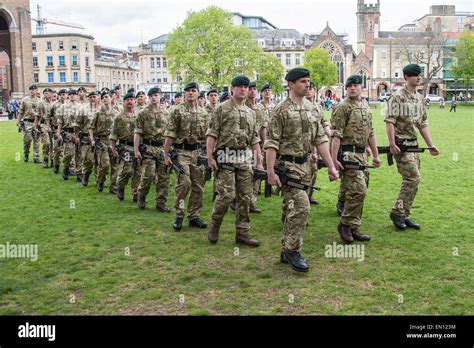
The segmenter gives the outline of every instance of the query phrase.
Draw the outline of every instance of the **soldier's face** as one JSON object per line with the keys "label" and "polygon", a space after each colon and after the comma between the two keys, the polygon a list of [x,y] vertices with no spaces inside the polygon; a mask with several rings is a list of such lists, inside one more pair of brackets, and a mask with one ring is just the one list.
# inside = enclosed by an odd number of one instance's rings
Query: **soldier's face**
{"label": "soldier's face", "polygon": [[61,93],[59,96],[61,101],[62,101],[64,102],[67,98],[67,94],[65,93]]}
{"label": "soldier's face", "polygon": [[132,109],[135,105],[136,101],[135,98],[127,98],[124,102],[125,107],[129,109]]}
{"label": "soldier's face", "polygon": [[208,96],[209,102],[214,105],[218,102],[219,98],[217,93],[210,93]]}
{"label": "soldier's face", "polygon": [[102,103],[105,105],[109,105],[111,103],[112,97],[111,99],[110,95],[107,94],[103,96],[102,99]]}
{"label": "soldier's face", "polygon": [[302,78],[293,82],[289,82],[288,87],[299,97],[304,97],[307,95],[309,87],[310,87],[310,79],[308,78]]}
{"label": "soldier's face", "polygon": [[190,88],[185,91],[185,96],[187,101],[195,101],[197,100],[199,95],[199,91],[195,88]]}
{"label": "soldier's face", "polygon": [[178,105],[182,103],[183,100],[182,97],[176,97],[175,99],[175,103]]}
{"label": "soldier's face", "polygon": [[44,98],[50,100],[51,98],[51,93],[49,92],[45,92],[44,94]]}
{"label": "soldier's face", "polygon": [[262,94],[263,98],[266,99],[271,99],[272,95],[272,90],[270,89],[266,89]]}
{"label": "soldier's face", "polygon": [[78,94],[81,99],[85,96],[85,92],[82,90],[78,92]]}
{"label": "soldier's face", "polygon": [[246,98],[248,93],[248,86],[234,86],[232,87],[232,91],[233,97],[234,97],[241,100]]}
{"label": "soldier's face", "polygon": [[32,97],[36,97],[38,93],[38,90],[36,89],[32,89],[34,90],[30,90],[32,91],[30,92]]}
{"label": "soldier's face", "polygon": [[362,91],[362,85],[360,84],[351,84],[346,87],[346,91],[349,98],[353,99],[357,98],[361,95]]}
{"label": "soldier's face", "polygon": [[198,99],[198,103],[200,107],[204,107],[205,103],[205,98],[203,97],[199,97]]}
{"label": "soldier's face", "polygon": [[160,103],[161,95],[159,93],[155,93],[149,96],[150,100],[150,103],[156,105],[157,105]]}
{"label": "soldier's face", "polygon": [[73,94],[69,96],[69,100],[73,102],[77,101],[77,96],[78,98],[77,94]]}
{"label": "soldier's face", "polygon": [[255,99],[257,95],[257,89],[256,87],[252,87],[248,89],[248,98],[251,99]]}
{"label": "soldier's face", "polygon": [[97,102],[97,98],[99,98],[95,95],[91,96],[90,95],[89,99],[91,103],[95,103]]}
{"label": "soldier's face", "polygon": [[308,90],[308,93],[306,97],[310,99],[312,99],[315,95],[315,89],[310,87]]}
{"label": "soldier's face", "polygon": [[139,96],[138,96],[137,100],[139,105],[140,103],[141,105],[145,103],[145,97],[146,99],[145,95],[141,95]]}
{"label": "soldier's face", "polygon": [[421,75],[417,76],[409,76],[405,75],[406,80],[407,84],[411,86],[416,87],[422,84],[422,79]]}
{"label": "soldier's face", "polygon": [[54,93],[52,99],[54,101],[56,101],[58,98],[58,94],[56,93]]}

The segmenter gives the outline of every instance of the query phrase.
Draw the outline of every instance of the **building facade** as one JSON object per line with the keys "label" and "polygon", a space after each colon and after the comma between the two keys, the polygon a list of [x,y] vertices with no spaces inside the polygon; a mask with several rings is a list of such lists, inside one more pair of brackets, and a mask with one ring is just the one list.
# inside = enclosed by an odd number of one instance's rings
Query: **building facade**
{"label": "building facade", "polygon": [[83,86],[89,89],[95,89],[95,67],[94,38],[91,36],[74,33],[34,35],[32,36],[32,47],[33,57],[32,62],[33,76],[33,80],[39,87],[64,88],[76,88]]}
{"label": "building facade", "polygon": [[121,86],[123,91],[126,91],[131,88],[138,90],[139,84],[139,68],[137,63],[132,61],[128,61],[128,59],[124,59],[116,61],[104,60],[97,59],[95,63],[96,80],[96,86],[98,90],[105,88],[111,89],[119,85]]}

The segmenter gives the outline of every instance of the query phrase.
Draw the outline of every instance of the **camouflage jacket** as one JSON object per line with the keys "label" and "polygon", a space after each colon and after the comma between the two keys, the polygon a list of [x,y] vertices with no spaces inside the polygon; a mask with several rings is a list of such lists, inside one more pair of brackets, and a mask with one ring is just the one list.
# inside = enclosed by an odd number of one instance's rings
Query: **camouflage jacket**
{"label": "camouflage jacket", "polygon": [[43,123],[44,123],[46,119],[47,119],[51,112],[52,107],[53,109],[54,104],[53,102],[49,102],[49,101],[45,99],[39,103],[38,109],[38,113],[40,117],[40,122]]}
{"label": "camouflage jacket", "polygon": [[45,119],[49,119],[50,125],[57,126],[58,122],[57,124],[58,111],[61,106],[65,104],[59,101],[56,101],[52,106],[48,113],[45,115]]}
{"label": "camouflage jacket", "polygon": [[24,98],[23,98],[21,102],[20,109],[19,111],[22,116],[22,119],[26,121],[34,121],[35,117],[40,115],[39,114],[39,106],[41,102],[40,97],[32,98],[28,96]]}
{"label": "camouflage jacket", "polygon": [[134,134],[135,124],[137,116],[135,112],[131,115],[124,111],[118,115],[114,120],[112,125],[110,139],[115,141],[119,140],[122,142],[128,142],[132,143],[134,138]]}
{"label": "camouflage jacket", "polygon": [[173,138],[175,143],[180,144],[186,143],[187,144],[193,144],[204,141],[207,128],[207,114],[205,110],[197,106],[195,112],[189,109],[186,103],[177,106],[171,113],[164,134],[165,137]]}
{"label": "camouflage jacket", "polygon": [[117,110],[112,107],[108,112],[103,104],[100,109],[92,115],[89,125],[89,129],[92,129],[94,131],[94,135],[103,138],[107,138],[110,136],[111,128],[113,121],[118,114]]}
{"label": "camouflage jacket", "polygon": [[268,130],[268,138],[264,145],[264,149],[274,148],[279,155],[286,155],[302,157],[312,152],[312,147],[328,141],[327,137],[322,128],[320,122],[311,122],[315,119],[314,107],[308,100],[304,99],[302,106],[297,105],[288,97],[274,108]]}
{"label": "camouflage jacket", "polygon": [[407,140],[417,140],[417,133],[416,129],[420,130],[428,126],[426,109],[423,96],[419,93],[411,94],[406,87],[394,93],[388,101],[388,106],[385,117],[385,122],[394,124],[395,136]]}
{"label": "camouflage jacket", "polygon": [[246,105],[255,113],[256,117],[255,116],[256,124],[256,128],[259,133],[261,129],[262,128],[267,128],[268,126],[268,119],[266,115],[266,112],[264,108],[261,104],[256,104],[252,107],[247,101]]}
{"label": "camouflage jacket", "polygon": [[67,128],[72,128],[77,126],[77,120],[82,116],[83,110],[82,104],[76,103],[66,102],[60,106],[57,111],[57,122],[61,125],[62,129]]}
{"label": "camouflage jacket", "polygon": [[158,142],[159,141],[163,141],[163,134],[168,121],[168,117],[158,106],[158,111],[154,112],[151,103],[147,107],[138,113],[136,120],[134,132],[135,134],[139,134],[142,138]]}

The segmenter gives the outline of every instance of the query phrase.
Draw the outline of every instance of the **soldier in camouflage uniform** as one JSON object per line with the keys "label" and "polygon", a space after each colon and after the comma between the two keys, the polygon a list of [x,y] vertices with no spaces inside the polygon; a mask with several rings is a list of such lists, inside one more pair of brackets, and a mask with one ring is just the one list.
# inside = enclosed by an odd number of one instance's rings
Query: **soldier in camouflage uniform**
{"label": "soldier in camouflage uniform", "polygon": [[[262,153],[262,146],[266,140],[267,132],[267,124],[268,120],[266,117],[266,112],[264,107],[260,104],[256,104],[257,92],[257,87],[255,82],[251,82],[249,86],[246,104],[255,114],[255,120],[256,126],[260,139],[260,149]],[[257,197],[259,193],[261,185],[261,180],[253,179],[253,194],[251,204],[249,210],[250,213],[261,213],[261,210],[256,207]],[[263,157],[261,160],[263,164]]]}
{"label": "soldier in camouflage uniform", "polygon": [[35,130],[40,124],[41,130],[40,141],[42,145],[43,159],[43,167],[48,169],[49,165],[49,158],[51,154],[51,139],[50,137],[51,129],[46,121],[48,113],[49,115],[53,106],[52,98],[52,94],[53,90],[47,87],[43,92],[44,99],[40,102],[39,107],[39,112],[35,119],[34,126]]}
{"label": "soldier in camouflage uniform", "polygon": [[269,184],[282,187],[283,203],[286,208],[282,242],[282,251],[280,257],[281,263],[287,263],[297,272],[307,272],[309,268],[306,261],[300,254],[303,242],[303,236],[310,210],[307,193],[301,190],[281,185],[280,179],[274,171],[275,163],[288,169],[290,175],[303,179],[309,170],[308,155],[315,145],[328,167],[328,173],[330,180],[336,180],[338,175],[330,156],[326,135],[318,123],[310,122],[313,107],[309,101],[305,99],[310,81],[310,74],[308,70],[300,68],[296,68],[289,71],[285,78],[288,82],[289,96],[273,109],[271,120],[269,124],[269,134],[265,144],[268,179]]}
{"label": "soldier in camouflage uniform", "polygon": [[[316,99],[316,93],[315,86],[314,82],[310,82],[310,87],[308,91],[306,98],[310,101],[314,108],[314,115],[316,116],[314,119],[315,122],[321,122],[320,126],[324,129],[325,133],[328,137],[331,137],[331,131],[329,127],[329,123],[325,119],[323,111],[321,107]],[[312,188],[316,186],[317,174],[318,170],[317,161],[310,161],[310,170],[308,174],[308,180],[311,184]],[[313,197],[314,189],[310,188],[308,192],[308,196],[310,204],[316,205],[320,203]],[[318,158],[317,149],[313,149],[315,154],[313,157],[317,159]]]}
{"label": "soldier in camouflage uniform", "polygon": [[403,230],[409,228],[420,229],[420,225],[414,222],[411,216],[411,208],[415,198],[420,180],[420,162],[419,153],[403,153],[398,146],[396,139],[402,142],[402,145],[409,146],[418,146],[417,133],[417,128],[430,149],[430,154],[436,156],[440,153],[433,144],[428,127],[427,115],[423,96],[416,91],[417,86],[421,83],[421,68],[415,64],[409,64],[403,70],[404,76],[406,83],[405,87],[393,94],[388,102],[388,108],[385,120],[387,128],[387,132],[390,145],[390,151],[394,156],[397,163],[398,171],[403,179],[398,197],[391,211],[390,217],[397,228]]}
{"label": "soldier in camouflage uniform", "polygon": [[[208,238],[211,243],[217,243],[220,228],[224,217],[232,201],[236,199],[236,242],[255,247],[259,246],[259,242],[250,236],[250,229],[249,208],[251,203],[253,187],[252,158],[252,151],[256,154],[257,168],[262,169],[259,138],[255,120],[255,113],[244,104],[247,95],[250,82],[246,76],[237,76],[232,81],[232,87],[233,97],[227,101],[218,105],[212,115],[207,132],[207,154],[209,167],[216,171],[216,189],[218,194],[214,203],[214,208],[212,214],[212,223],[208,232]],[[223,163],[235,167],[234,171],[220,167]],[[213,156],[216,148],[216,160]]]}
{"label": "soldier in camouflage uniform", "polygon": [[[57,112],[57,119],[58,125],[57,136],[63,144],[63,179],[68,180],[70,172],[71,163],[75,155],[76,147],[75,127],[77,126],[76,122],[83,111],[82,105],[77,102],[77,91],[73,89],[68,91],[69,101],[62,105]],[[60,134],[64,132],[64,137]]]}
{"label": "soldier in camouflage uniform", "polygon": [[30,96],[22,99],[21,104],[19,111],[19,115],[17,119],[17,126],[20,127],[20,122],[23,121],[24,123],[23,135],[24,153],[24,162],[28,162],[31,142],[33,141],[34,157],[34,163],[41,163],[39,156],[39,137],[35,135],[33,127],[34,125],[35,117],[39,115],[39,105],[41,100],[38,96],[38,89],[36,85],[29,86]]}
{"label": "soldier in camouflage uniform", "polygon": [[198,98],[198,106],[201,108],[205,109],[206,103],[206,95],[204,91],[200,92],[200,94]]}
{"label": "soldier in camouflage uniform", "polygon": [[201,153],[207,128],[207,114],[205,110],[198,106],[199,86],[194,82],[190,82],[184,88],[185,98],[185,102],[177,106],[172,111],[164,134],[166,138],[164,147],[165,157],[165,164],[171,165],[171,160],[169,156],[170,148],[172,144],[177,153],[179,162],[184,168],[189,175],[177,173],[177,179],[175,190],[174,208],[176,213],[176,218],[173,223],[173,227],[175,231],[179,231],[182,227],[182,223],[185,215],[185,200],[189,194],[188,209],[188,218],[190,227],[205,228],[208,226],[200,219],[200,213],[202,209],[203,194],[205,182],[204,171],[205,167],[197,165],[198,158]]}
{"label": "soldier in camouflage uniform", "polygon": [[[117,188],[116,181],[117,183],[118,172],[119,166],[118,159],[113,156],[109,152],[110,166],[110,182],[109,191],[112,195],[117,193]],[[112,106],[116,113],[118,114],[124,111],[124,107],[122,99],[122,90],[120,86],[121,85],[117,85],[112,92]]]}
{"label": "soldier in camouflage uniform", "polygon": [[[168,194],[170,175],[166,170],[166,166],[160,156],[161,151],[164,144],[163,137],[164,130],[168,121],[166,114],[162,112],[159,105],[161,97],[161,89],[154,87],[148,91],[149,104],[143,111],[139,112],[135,123],[134,138],[134,152],[137,160],[141,162],[140,184],[137,190],[137,204],[140,209],[145,209],[146,205],[146,197],[155,178],[156,188],[156,209],[161,212],[171,212],[166,206]],[[153,155],[157,159],[143,158],[139,147],[142,143],[147,154]]]}
{"label": "soldier in camouflage uniform", "polygon": [[136,95],[136,112],[139,112],[143,110],[147,105],[146,100],[146,96],[145,92],[141,91],[139,91]]}
{"label": "soldier in camouflage uniform", "polygon": [[58,175],[60,165],[61,151],[61,142],[57,135],[58,124],[57,120],[58,116],[58,111],[63,105],[67,103],[67,89],[63,89],[59,90],[59,97],[58,101],[54,103],[49,113],[45,117],[48,128],[49,126],[53,135],[52,146],[53,172]]}
{"label": "soldier in camouflage uniform", "polygon": [[380,167],[376,139],[372,123],[372,115],[370,107],[366,101],[361,98],[362,88],[362,76],[354,75],[347,78],[346,85],[347,98],[335,109],[332,119],[332,139],[331,152],[336,168],[340,170],[341,184],[346,188],[344,200],[345,204],[338,229],[341,239],[346,243],[351,243],[355,240],[360,241],[370,241],[370,236],[363,234],[359,229],[361,223],[364,201],[367,192],[368,180],[368,170],[345,169],[339,158],[358,163],[363,166],[368,166],[368,158],[366,152],[367,144],[371,148],[373,155],[373,164],[376,168]]}
{"label": "soldier in camouflage uniform", "polygon": [[272,89],[271,85],[267,83],[263,85],[260,91],[261,95],[261,104],[265,109],[268,123],[271,117],[271,113],[274,107],[273,103],[272,102],[272,98],[273,94],[272,93]]}
{"label": "soldier in camouflage uniform", "polygon": [[89,104],[89,100],[87,98],[87,92],[86,88],[81,86],[81,87],[78,88],[78,103],[87,105]]}
{"label": "soldier in camouflage uniform", "polygon": [[[133,179],[140,176],[134,175],[137,169],[135,160],[132,156],[134,143],[133,144],[135,122],[136,118],[135,104],[136,100],[133,93],[127,93],[124,97],[124,111],[115,118],[113,123],[110,137],[112,152],[117,159],[119,164],[117,182],[117,196],[119,200],[124,201],[124,196],[125,188],[130,178],[132,178],[132,193],[136,196],[136,190],[138,186],[138,181]],[[116,146],[118,140],[120,145],[126,151],[121,154],[118,153]]]}
{"label": "soldier in camouflage uniform", "polygon": [[211,116],[213,111],[219,102],[219,95],[217,89],[210,89],[207,93],[207,98],[208,100],[205,108],[209,118],[209,120]]}
{"label": "soldier in camouflage uniform", "polygon": [[97,159],[97,187],[99,192],[103,191],[107,173],[110,167],[110,161],[109,148],[110,142],[109,138],[113,121],[117,114],[117,109],[113,108],[111,95],[107,92],[102,92],[101,96],[102,104],[101,108],[92,117],[89,126],[89,134],[91,142],[91,146],[95,147],[95,151]]}
{"label": "soldier in camouflage uniform", "polygon": [[175,103],[174,107],[183,103],[183,96],[182,92],[177,92],[174,97]]}

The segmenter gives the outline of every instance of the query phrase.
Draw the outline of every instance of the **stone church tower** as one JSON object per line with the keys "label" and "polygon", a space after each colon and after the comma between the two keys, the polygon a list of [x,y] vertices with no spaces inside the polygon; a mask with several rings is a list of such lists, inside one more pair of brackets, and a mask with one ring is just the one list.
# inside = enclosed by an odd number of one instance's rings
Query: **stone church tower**
{"label": "stone church tower", "polygon": [[10,94],[15,98],[21,98],[27,92],[29,85],[33,83],[32,45],[31,20],[29,0],[2,0],[0,4],[0,46],[1,64],[0,68],[1,80],[0,90],[2,91],[2,99],[6,100]]}
{"label": "stone church tower", "polygon": [[357,55],[362,51],[371,60],[373,60],[373,46],[374,38],[378,38],[378,33],[380,29],[380,0],[377,0],[377,4],[365,4],[365,0],[358,0],[357,17],[357,26],[358,30],[357,35]]}

